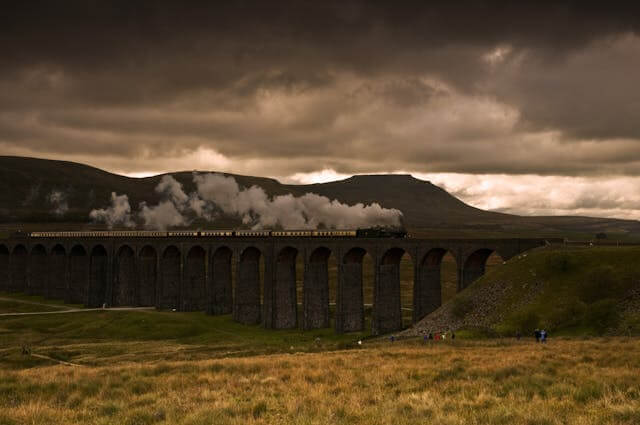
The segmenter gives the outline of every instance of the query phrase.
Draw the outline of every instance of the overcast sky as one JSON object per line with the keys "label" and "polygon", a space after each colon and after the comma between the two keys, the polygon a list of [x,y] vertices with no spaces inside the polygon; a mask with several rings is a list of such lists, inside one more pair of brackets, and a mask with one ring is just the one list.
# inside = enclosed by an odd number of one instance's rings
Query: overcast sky
{"label": "overcast sky", "polygon": [[579,2],[540,6],[540,2],[385,2],[363,1],[284,2],[274,1],[204,2],[205,7],[185,8],[180,2],[84,1],[17,2],[3,8],[0,21],[0,153],[78,161],[130,176],[193,169],[275,177],[286,182],[324,181],[357,173],[407,172],[428,179],[477,207],[527,214],[583,214],[640,219],[640,11],[606,1],[595,7]]}

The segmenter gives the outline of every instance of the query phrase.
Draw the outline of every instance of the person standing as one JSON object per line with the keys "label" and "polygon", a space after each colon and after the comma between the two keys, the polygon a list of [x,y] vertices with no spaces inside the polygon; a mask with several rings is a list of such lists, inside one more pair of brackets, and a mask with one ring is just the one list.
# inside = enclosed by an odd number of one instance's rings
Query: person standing
{"label": "person standing", "polygon": [[539,341],[540,343],[541,333],[539,329],[535,329],[534,334],[537,344]]}
{"label": "person standing", "polygon": [[546,330],[542,329],[540,332],[540,337],[541,343],[546,343],[547,335],[547,334]]}

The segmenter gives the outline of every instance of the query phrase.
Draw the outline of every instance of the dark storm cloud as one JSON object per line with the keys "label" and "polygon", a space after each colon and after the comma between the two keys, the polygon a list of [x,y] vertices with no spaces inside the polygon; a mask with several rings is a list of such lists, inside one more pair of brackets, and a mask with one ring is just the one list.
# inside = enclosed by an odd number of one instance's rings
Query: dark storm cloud
{"label": "dark storm cloud", "polygon": [[635,79],[640,63],[639,15],[623,3],[593,6],[578,2],[554,4],[474,1],[449,3],[407,2],[204,2],[198,7],[177,2],[54,1],[33,3],[17,2],[5,8],[0,18],[0,146],[1,152],[80,159],[121,171],[169,168],[168,157],[187,157],[205,151],[224,156],[229,171],[241,169],[254,174],[284,175],[330,168],[343,173],[398,170],[558,174],[615,173],[640,174],[640,130],[635,121],[639,115],[640,95]]}

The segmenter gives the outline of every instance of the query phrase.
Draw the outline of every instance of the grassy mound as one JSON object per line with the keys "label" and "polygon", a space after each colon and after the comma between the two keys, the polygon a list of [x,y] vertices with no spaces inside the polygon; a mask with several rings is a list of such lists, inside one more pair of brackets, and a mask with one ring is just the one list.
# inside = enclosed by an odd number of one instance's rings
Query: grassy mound
{"label": "grassy mound", "polygon": [[600,247],[586,249],[542,249],[518,256],[484,276],[406,333],[411,334],[449,329],[465,329],[470,333],[512,335],[519,331],[526,335],[532,333],[535,328],[545,328],[553,334],[576,335],[628,334],[640,335],[640,248],[608,248]]}
{"label": "grassy mound", "polygon": [[131,362],[152,362],[162,360],[214,358],[233,356],[248,356],[286,352],[309,352],[340,349],[355,345],[357,340],[367,337],[367,333],[357,333],[338,335],[331,329],[321,329],[303,332],[297,329],[272,331],[267,331],[259,325],[247,326],[233,322],[230,316],[210,316],[203,313],[175,313],[164,311],[114,311],[107,310],[62,314],[0,317],[0,369],[19,369],[43,365],[52,362],[41,358],[26,357],[21,354],[22,347],[27,346],[36,354],[53,359],[85,365],[100,365],[116,361]]}

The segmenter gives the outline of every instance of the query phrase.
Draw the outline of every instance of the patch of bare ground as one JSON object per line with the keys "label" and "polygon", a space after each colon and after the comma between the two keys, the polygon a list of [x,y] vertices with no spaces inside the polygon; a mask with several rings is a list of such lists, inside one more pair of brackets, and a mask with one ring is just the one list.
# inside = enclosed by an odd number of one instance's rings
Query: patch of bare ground
{"label": "patch of bare ground", "polygon": [[[475,289],[472,294],[463,294],[446,303],[412,327],[402,332],[402,336],[415,336],[427,334],[431,332],[453,331],[463,328],[483,328],[490,329],[493,325],[502,321],[505,317],[531,302],[540,294],[542,283],[538,279],[527,282],[519,283],[513,283],[506,281],[492,281]],[[523,294],[506,306],[505,301],[514,295],[514,285],[520,286],[518,292]]]}

